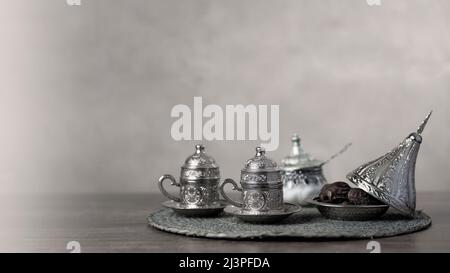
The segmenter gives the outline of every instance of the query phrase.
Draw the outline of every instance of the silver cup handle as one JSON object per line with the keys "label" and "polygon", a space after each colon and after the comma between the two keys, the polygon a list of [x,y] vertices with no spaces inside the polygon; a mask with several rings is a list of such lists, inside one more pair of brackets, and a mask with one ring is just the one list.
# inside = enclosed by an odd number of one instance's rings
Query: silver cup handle
{"label": "silver cup handle", "polygon": [[242,192],[242,190],[234,180],[230,179],[225,179],[223,183],[221,185],[219,189],[221,194],[225,199],[228,202],[233,205],[237,207],[242,207],[243,205],[243,203],[242,202],[238,202],[233,200],[227,196],[224,190],[224,186],[227,184],[232,184],[233,186],[233,190],[235,190],[241,192]]}
{"label": "silver cup handle", "polygon": [[180,187],[180,183],[177,182],[175,178],[171,175],[170,175],[167,174],[160,177],[158,183],[159,188],[163,195],[164,195],[170,199],[173,200],[177,202],[181,202],[181,198],[173,195],[166,191],[163,185],[163,181],[167,179],[171,180],[171,185],[174,186]]}

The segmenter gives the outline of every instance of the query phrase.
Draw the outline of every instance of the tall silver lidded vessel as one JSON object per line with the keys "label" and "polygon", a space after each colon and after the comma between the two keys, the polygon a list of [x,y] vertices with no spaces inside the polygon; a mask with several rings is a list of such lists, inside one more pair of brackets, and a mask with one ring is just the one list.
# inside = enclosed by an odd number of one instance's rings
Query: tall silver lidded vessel
{"label": "tall silver lidded vessel", "polygon": [[416,131],[412,133],[406,138],[396,147],[386,154],[374,160],[362,165],[347,175],[347,179],[354,184],[382,202],[389,205],[404,215],[411,218],[415,217],[416,201],[415,176],[415,169],[416,161],[419,149],[422,142],[422,133],[432,113],[431,111]]}

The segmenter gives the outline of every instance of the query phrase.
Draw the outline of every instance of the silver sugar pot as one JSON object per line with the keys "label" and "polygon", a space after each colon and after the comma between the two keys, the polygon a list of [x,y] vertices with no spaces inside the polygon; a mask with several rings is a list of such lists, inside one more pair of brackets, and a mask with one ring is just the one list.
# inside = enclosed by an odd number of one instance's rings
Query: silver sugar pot
{"label": "silver sugar pot", "polygon": [[[159,179],[158,185],[161,192],[167,197],[187,209],[192,208],[200,208],[217,206],[220,202],[219,199],[218,188],[220,177],[219,167],[216,163],[214,159],[205,153],[205,147],[202,145],[195,145],[195,153],[187,158],[184,164],[181,168],[180,178],[179,182],[170,174],[163,175]],[[164,180],[170,180],[172,185],[180,188],[180,192],[178,196],[173,195],[166,191],[163,185]]]}
{"label": "silver sugar pot", "polygon": [[342,148],[339,152],[333,155],[326,161],[319,161],[303,150],[300,137],[296,134],[291,137],[292,144],[290,154],[282,160],[281,171],[284,188],[284,195],[285,201],[304,206],[308,206],[308,200],[318,195],[323,185],[327,183],[322,167],[330,161],[345,152],[351,145],[351,143],[349,143]]}
{"label": "silver sugar pot", "polygon": [[[255,156],[247,161],[244,168],[241,171],[240,183],[241,187],[232,179],[226,179],[221,185],[219,189],[223,197],[231,204],[242,209],[244,211],[255,213],[259,213],[279,211],[283,210],[283,184],[281,178],[281,173],[277,166],[276,162],[267,157],[266,157],[264,148],[257,147]],[[233,190],[241,191],[243,201],[241,202],[233,200],[225,193],[224,188],[225,184],[233,184]]]}

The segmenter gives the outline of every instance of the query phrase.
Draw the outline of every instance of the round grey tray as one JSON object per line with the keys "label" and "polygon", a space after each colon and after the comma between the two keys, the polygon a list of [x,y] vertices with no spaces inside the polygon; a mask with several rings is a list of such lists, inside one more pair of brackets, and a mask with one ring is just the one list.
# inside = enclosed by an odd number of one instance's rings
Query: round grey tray
{"label": "round grey tray", "polygon": [[151,214],[148,218],[149,225],[161,230],[182,235],[222,239],[267,239],[282,238],[315,239],[321,240],[326,239],[362,239],[386,237],[410,233],[422,230],[428,228],[431,224],[431,217],[420,211],[415,219],[408,219],[390,210],[378,220],[368,221],[349,221],[331,220],[323,218],[315,208],[305,208],[299,213],[295,214],[276,224],[252,224],[246,223],[230,215],[224,214],[214,218],[196,218],[179,216],[168,208],[164,208]]}

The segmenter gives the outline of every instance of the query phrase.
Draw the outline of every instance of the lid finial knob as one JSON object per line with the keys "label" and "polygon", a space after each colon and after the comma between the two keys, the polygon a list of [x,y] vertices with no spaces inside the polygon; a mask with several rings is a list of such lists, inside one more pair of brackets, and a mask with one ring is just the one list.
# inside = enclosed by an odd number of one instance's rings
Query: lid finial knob
{"label": "lid finial knob", "polygon": [[299,145],[300,141],[300,136],[299,138],[298,134],[294,134],[291,139],[291,141],[295,144]]}
{"label": "lid finial knob", "polygon": [[299,156],[301,152],[300,147],[300,137],[296,134],[294,134],[291,139],[292,143],[292,147],[290,155],[292,157],[297,157]]}
{"label": "lid finial knob", "polygon": [[261,147],[257,147],[256,150],[256,156],[259,157],[264,156],[265,154],[265,149]]}
{"label": "lid finial knob", "polygon": [[200,153],[204,152],[205,148],[203,145],[199,144],[198,144],[195,146],[196,150],[196,154],[200,154]]}

